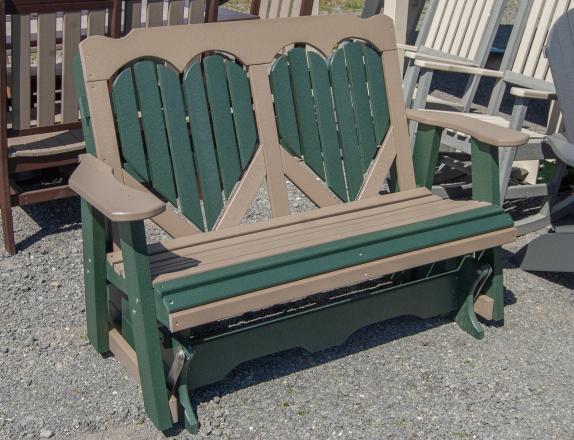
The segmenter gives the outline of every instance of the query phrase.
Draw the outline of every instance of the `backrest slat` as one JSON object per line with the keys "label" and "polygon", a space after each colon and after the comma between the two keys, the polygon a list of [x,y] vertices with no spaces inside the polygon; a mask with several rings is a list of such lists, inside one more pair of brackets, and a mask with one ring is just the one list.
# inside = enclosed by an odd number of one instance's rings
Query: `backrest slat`
{"label": "backrest slat", "polygon": [[451,53],[455,53],[460,54],[462,46],[464,40],[467,35],[471,17],[472,17],[474,10],[477,5],[478,0],[464,0],[464,6],[460,21],[460,23],[457,28],[456,33],[454,36],[451,48]]}
{"label": "backrest slat", "polygon": [[432,46],[431,47],[436,50],[442,51],[446,36],[448,31],[452,26],[452,22],[453,16],[455,11],[456,1],[452,0],[445,0],[445,6],[442,18],[437,33],[436,37]]}
{"label": "backrest slat", "polygon": [[129,33],[133,29],[140,28],[141,26],[142,3],[141,0],[126,0],[125,4],[125,8],[124,21],[125,19],[124,28],[124,32],[125,34]]}
{"label": "backrest slat", "polygon": [[30,127],[31,117],[31,71],[30,24],[31,22],[29,13],[20,15],[12,15],[11,20],[12,47],[11,52],[12,58],[11,62],[12,72],[11,78],[12,86],[12,118],[13,128],[17,130],[26,129]]}
{"label": "backrest slat", "polygon": [[281,4],[279,13],[279,17],[288,17],[292,15],[291,6],[293,1],[289,0],[281,0]]}
{"label": "backrest slat", "polygon": [[270,0],[269,10],[268,14],[266,18],[272,19],[274,18],[278,18],[279,16],[280,6],[281,0]]}
{"label": "backrest slat", "polygon": [[456,2],[450,22],[450,25],[447,30],[444,41],[442,45],[441,50],[447,53],[452,53],[452,49],[455,37],[460,26],[465,26],[462,22],[463,12],[465,9],[467,1],[465,0],[460,0]]}
{"label": "backrest slat", "polygon": [[527,16],[528,18],[521,36],[520,37],[520,42],[512,68],[512,72],[520,73],[523,71],[533,39],[536,33],[538,22],[542,13],[542,7],[545,3],[546,0],[532,0],[532,6]]}
{"label": "backrest slat", "polygon": [[[184,23],[184,13],[185,9],[184,0],[170,0],[168,7],[168,25],[179,25]],[[191,12],[191,7],[190,10]]]}
{"label": "backrest slat", "polygon": [[541,79],[545,79],[548,71],[548,61],[544,53],[544,49],[551,26],[555,23],[557,19],[565,13],[569,9],[570,0],[558,0],[554,13],[546,31],[543,39],[541,38],[542,43],[541,44],[540,51],[537,58],[535,68],[533,75],[536,78]]}
{"label": "backrest slat", "polygon": [[495,0],[486,0],[484,8],[477,26],[477,29],[468,53],[468,59],[474,59],[477,57],[478,51],[483,39],[490,19],[492,15],[494,6]]}
{"label": "backrest slat", "polygon": [[88,25],[87,34],[88,36],[101,35],[105,35],[106,27],[106,10],[95,10],[97,11],[92,11],[88,13]]}
{"label": "backrest slat", "polygon": [[206,0],[190,0],[189,5],[188,19],[188,23],[192,24],[197,23],[203,23],[205,16],[205,4]]}
{"label": "backrest slat", "polygon": [[273,0],[260,0],[259,9],[258,15],[262,18],[268,18],[270,3]]}
{"label": "backrest slat", "polygon": [[150,27],[163,26],[163,16],[164,0],[147,0],[147,9],[146,13],[147,17],[146,26]]}
{"label": "backrest slat", "polygon": [[73,60],[81,39],[81,22],[82,16],[81,12],[65,12],[63,19],[63,33],[62,56],[62,123],[72,123],[78,121],[78,97],[73,77]]}
{"label": "backrest slat", "polygon": [[460,56],[467,58],[469,58],[469,56],[473,40],[479,38],[477,34],[477,30],[480,20],[481,16],[485,13],[485,4],[484,0],[477,0],[473,10],[473,14],[472,14],[468,23],[467,29],[462,42],[459,52]]}
{"label": "backrest slat", "polygon": [[535,35],[532,42],[522,74],[529,76],[534,76],[536,65],[537,62],[542,53],[542,48],[546,38],[556,7],[556,1],[546,2],[542,11],[541,18],[537,25]]}
{"label": "backrest slat", "polygon": [[438,32],[444,16],[447,4],[447,0],[435,0],[435,4],[431,5],[431,9],[428,13],[432,13],[432,7],[436,8],[433,14],[429,31],[424,41],[421,42],[421,45],[428,47],[434,47]]}
{"label": "backrest slat", "polygon": [[38,41],[37,45],[38,49],[37,94],[37,125],[41,127],[55,124],[55,96],[56,78],[55,74],[56,58],[56,13],[42,13],[38,15]]}

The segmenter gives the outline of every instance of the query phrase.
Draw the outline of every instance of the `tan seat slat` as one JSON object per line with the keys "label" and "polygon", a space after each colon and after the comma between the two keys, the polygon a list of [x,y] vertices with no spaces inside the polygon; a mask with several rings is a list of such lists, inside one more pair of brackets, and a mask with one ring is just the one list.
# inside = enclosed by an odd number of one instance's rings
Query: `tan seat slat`
{"label": "tan seat slat", "polygon": [[59,132],[55,132],[9,138],[9,148],[8,146],[9,157],[31,157],[46,156],[76,151],[82,151],[85,147],[83,140],[79,140],[77,133],[73,133],[69,131],[63,131]]}
{"label": "tan seat slat", "polygon": [[172,331],[178,331],[238,315],[251,311],[303,298],[315,294],[340,287],[383,276],[403,270],[409,269],[442,260],[474,252],[512,242],[516,236],[516,231],[513,227],[503,230],[452,242],[340,270],[246,294],[209,304],[169,314],[169,326]]}
{"label": "tan seat slat", "polygon": [[355,236],[429,220],[439,217],[471,210],[488,205],[477,202],[456,202],[439,200],[426,206],[422,210],[418,207],[413,207],[397,212],[388,212],[375,215],[368,219],[360,218],[342,224],[336,222],[318,229],[302,230],[292,234],[286,234],[282,237],[270,236],[263,240],[258,239],[258,234],[254,234],[251,241],[230,245],[224,242],[217,248],[202,252],[192,248],[190,254],[186,257],[181,257],[163,262],[159,265],[152,263],[151,268],[155,284],[252,260],[264,258]]}

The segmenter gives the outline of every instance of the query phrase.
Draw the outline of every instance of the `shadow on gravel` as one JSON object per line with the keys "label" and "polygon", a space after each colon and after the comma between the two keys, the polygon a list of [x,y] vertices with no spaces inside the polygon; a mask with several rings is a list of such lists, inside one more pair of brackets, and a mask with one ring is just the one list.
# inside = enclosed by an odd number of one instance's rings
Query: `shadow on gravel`
{"label": "shadow on gravel", "polygon": [[71,198],[51,201],[22,207],[23,211],[39,226],[39,230],[30,235],[26,235],[25,238],[17,243],[17,250],[21,251],[33,245],[45,237],[53,234],[81,228],[81,224],[80,205],[78,196]]}

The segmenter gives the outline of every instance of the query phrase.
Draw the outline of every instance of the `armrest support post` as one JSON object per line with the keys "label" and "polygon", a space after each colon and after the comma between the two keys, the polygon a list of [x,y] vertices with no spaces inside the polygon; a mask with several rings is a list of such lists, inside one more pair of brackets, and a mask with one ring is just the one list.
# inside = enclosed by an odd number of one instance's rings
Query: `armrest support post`
{"label": "armrest support post", "polygon": [[495,205],[501,206],[499,182],[499,151],[487,144],[472,138],[471,145],[472,175],[472,191],[474,200],[488,202]]}
{"label": "armrest support post", "polygon": [[418,126],[414,147],[413,156],[413,162],[417,187],[425,187],[432,190],[433,179],[435,172],[435,168],[437,163],[442,132],[442,128],[420,123]]}

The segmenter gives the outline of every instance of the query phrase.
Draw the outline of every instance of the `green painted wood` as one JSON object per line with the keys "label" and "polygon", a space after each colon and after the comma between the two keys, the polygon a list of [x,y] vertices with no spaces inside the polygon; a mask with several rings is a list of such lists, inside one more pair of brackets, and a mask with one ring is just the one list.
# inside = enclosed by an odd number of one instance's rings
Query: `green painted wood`
{"label": "green painted wood", "polygon": [[133,68],[136,90],[138,99],[151,178],[154,189],[162,195],[173,204],[177,206],[177,195],[163,113],[156,71],[156,63],[149,61],[142,61],[135,64]]}
{"label": "green painted wood", "polygon": [[141,133],[140,121],[138,115],[138,107],[131,68],[126,68],[117,76],[112,87],[112,103],[119,135],[121,150],[123,157],[139,175],[147,181],[151,180],[150,179],[144,145]]}
{"label": "green painted wood", "polygon": [[236,366],[247,361],[294,348],[301,348],[314,352],[342,344],[354,333],[361,328],[386,320],[401,316],[417,316],[423,319],[453,313],[459,309],[476,277],[472,278],[462,277],[461,272],[478,274],[479,263],[467,257],[459,270],[422,280],[390,288],[374,290],[365,295],[343,298],[325,305],[273,318],[262,323],[252,324],[208,338],[193,342],[193,354],[188,382],[192,389],[197,388],[220,381]]}
{"label": "green painted wood", "polygon": [[263,260],[259,259],[203,273],[196,274],[192,277],[165,282],[156,286],[156,290],[162,297],[167,310],[172,312],[220,300],[248,292],[301,279],[323,273],[453,241],[506,228],[514,224],[509,216],[496,207],[490,206],[471,211],[442,217],[427,221],[363,235],[269,257]]}
{"label": "green painted wood", "polygon": [[484,331],[477,318],[474,308],[474,300],[479,287],[489,275],[490,269],[488,265],[482,263],[482,267],[471,267],[467,265],[460,271],[460,279],[464,282],[468,289],[466,298],[457,312],[455,316],[455,320],[461,329],[462,329],[475,338],[481,340],[484,336]]}
{"label": "green painted wood", "polygon": [[442,134],[442,129],[430,125],[419,124],[413,152],[413,163],[416,183],[418,187],[425,187],[432,190],[433,180],[438,159],[440,143]]}
{"label": "green painted wood", "polygon": [[350,199],[355,200],[363,183],[364,178],[362,161],[359,149],[355,120],[349,84],[349,81],[345,59],[345,55],[342,49],[337,49],[330,58],[330,77],[336,111],[338,126],[338,131],[343,154],[343,160]]}
{"label": "green painted wood", "polygon": [[201,64],[196,62],[189,67],[184,76],[183,87],[187,111],[189,116],[194,150],[203,197],[207,228],[212,229],[223,207],[223,199],[222,186],[220,180],[219,171],[209,115],[209,110],[203,78]]}
{"label": "green painted wood", "polygon": [[390,116],[385,82],[383,68],[381,59],[381,55],[368,46],[362,45],[369,94],[376,138],[376,144],[381,145],[387,133],[390,126]]}
{"label": "green painted wood", "polygon": [[320,177],[324,180],[326,179],[323,161],[314,105],[306,50],[302,48],[294,48],[289,51],[287,55],[289,63],[290,78],[292,86],[302,152],[305,163]]}
{"label": "green painted wood", "polygon": [[98,353],[103,354],[109,350],[108,303],[106,281],[106,244],[105,217],[82,198],[81,206],[84,270],[84,278],[86,313],[87,333],[88,339]]}
{"label": "green painted wood", "polygon": [[334,114],[333,101],[331,91],[328,67],[323,57],[314,52],[308,52],[307,54],[310,72],[311,83],[313,91],[313,95],[322,150],[327,184],[339,198],[345,201],[349,200],[346,189],[345,177],[344,177],[341,153]]}
{"label": "green painted wood", "polygon": [[204,225],[196,176],[196,170],[184,108],[183,98],[179,75],[172,69],[164,65],[157,65],[157,70],[160,89],[163,104],[165,121],[179,197],[179,203],[182,213],[198,227],[204,230]]}
{"label": "green painted wood", "polygon": [[226,72],[223,57],[216,55],[206,57],[203,62],[205,76],[207,95],[211,113],[212,122],[224,191],[226,196],[230,195],[235,185],[240,178],[241,174],[241,166],[238,149],[233,118],[231,111],[231,105]]}
{"label": "green painted wood", "polygon": [[168,397],[158,328],[156,319],[155,302],[147,253],[144,222],[128,222],[119,224],[120,240],[126,276],[127,292],[132,323],[135,349],[137,357],[140,380],[145,409],[148,416],[157,429],[164,430],[171,427],[172,423],[168,403]]}
{"label": "green painted wood", "polygon": [[270,82],[273,95],[277,122],[277,126],[281,145],[294,156],[302,157],[302,151],[300,143],[295,110],[295,105],[293,99],[292,87],[290,78],[288,61],[286,55],[275,60],[272,66],[270,76]]}
{"label": "green painted wood", "polygon": [[82,125],[84,136],[86,152],[95,156],[96,156],[95,141],[94,143],[93,131],[91,125],[90,114],[87,100],[85,87],[80,56],[78,52],[73,59],[73,65],[74,79],[77,91],[79,103],[80,118]]}
{"label": "green painted wood", "polygon": [[[471,143],[472,177],[472,187],[473,199],[481,201],[486,201],[499,206],[501,205],[499,185],[499,150],[472,138]],[[493,273],[485,288],[486,294],[494,300],[493,321],[502,321],[504,318],[504,306],[503,265],[502,252],[501,248],[495,248],[485,251],[482,261],[490,264],[493,269]]]}
{"label": "green painted wood", "polygon": [[376,140],[367,87],[367,82],[365,66],[363,60],[363,52],[361,43],[347,43],[343,47],[347,66],[356,125],[357,129],[360,150],[362,159],[363,169],[366,170],[374,157],[378,145]]}
{"label": "green painted wood", "polygon": [[233,116],[242,169],[246,169],[252,158],[257,145],[257,131],[255,121],[251,96],[251,91],[248,79],[245,70],[235,62],[229,60],[225,60],[225,65],[232,107],[233,107]]}

